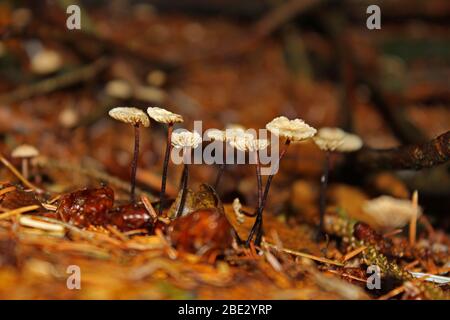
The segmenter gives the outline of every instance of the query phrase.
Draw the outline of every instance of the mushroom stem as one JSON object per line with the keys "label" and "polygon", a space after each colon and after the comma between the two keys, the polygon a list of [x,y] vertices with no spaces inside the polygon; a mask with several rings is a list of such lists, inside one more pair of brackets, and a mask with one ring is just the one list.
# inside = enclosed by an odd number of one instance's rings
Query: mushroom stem
{"label": "mushroom stem", "polygon": [[28,159],[26,158],[22,158],[21,162],[22,174],[23,175],[25,179],[27,179],[29,178],[29,174]]}
{"label": "mushroom stem", "polygon": [[181,216],[184,209],[185,203],[186,202],[187,188],[189,176],[189,169],[188,164],[184,164],[182,180],[182,192],[180,202],[176,216],[176,217],[180,217]]}
{"label": "mushroom stem", "polygon": [[320,214],[319,231],[319,235],[318,233],[319,238],[323,235],[324,229],[324,218],[326,206],[326,191],[328,183],[329,170],[330,162],[330,153],[331,152],[327,151],[325,153],[325,157],[323,167],[323,172],[321,178],[320,197],[319,206]]}
{"label": "mushroom stem", "polygon": [[169,123],[168,126],[167,142],[164,160],[161,185],[160,196],[159,215],[161,216],[164,205],[165,198],[166,184],[168,168],[169,158],[172,145],[171,144],[171,140],[173,128],[173,123]]}
{"label": "mushroom stem", "polygon": [[226,166],[225,162],[221,164],[218,170],[214,185],[214,188],[216,191],[218,187],[222,176],[225,170],[225,166]]}
{"label": "mushroom stem", "polygon": [[257,186],[258,190],[258,207],[262,206],[261,205],[262,199],[262,185],[261,168],[258,151],[255,151],[256,169]]}
{"label": "mushroom stem", "polygon": [[139,151],[140,130],[140,128],[139,123],[134,125],[135,131],[135,140],[133,157],[131,169],[131,184],[130,199],[133,204],[135,203],[135,196],[136,176],[138,159]]}
{"label": "mushroom stem", "polygon": [[416,189],[413,194],[412,201],[412,202],[414,209],[414,215],[411,217],[409,229],[409,243],[411,247],[414,247],[416,242],[416,233],[417,223],[418,203],[418,192]]}
{"label": "mushroom stem", "polygon": [[[256,234],[255,240],[255,244],[258,245],[260,244],[263,232],[263,221],[262,216],[263,212],[266,202],[272,180],[275,174],[269,175],[267,180],[262,198],[260,203],[257,209],[256,215],[256,219],[254,224],[247,239],[246,243],[247,247],[250,243],[250,242],[255,235]],[[287,139],[284,147],[279,156],[278,161],[275,167],[278,168],[281,161],[287,151],[291,141]]]}

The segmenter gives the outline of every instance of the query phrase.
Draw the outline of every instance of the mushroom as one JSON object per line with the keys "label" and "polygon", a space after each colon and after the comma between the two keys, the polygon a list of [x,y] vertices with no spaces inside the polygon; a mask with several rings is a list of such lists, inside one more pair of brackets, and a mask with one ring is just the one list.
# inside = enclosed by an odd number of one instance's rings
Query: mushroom
{"label": "mushroom", "polygon": [[168,165],[170,153],[172,145],[171,141],[172,137],[173,125],[176,123],[181,123],[184,121],[182,116],[161,108],[155,107],[151,107],[147,109],[147,112],[150,117],[151,118],[160,123],[164,123],[168,125],[167,141],[164,160],[163,167],[162,180],[161,185],[160,196],[159,215],[163,214],[162,213],[165,197],[166,182],[168,169]]}
{"label": "mushroom", "polygon": [[[211,129],[207,131],[206,135],[209,139],[213,141],[226,142],[230,142],[234,140],[239,137],[247,136],[248,137],[253,138],[253,135],[245,132],[246,128],[238,124],[231,124],[226,126],[226,130]],[[214,189],[217,189],[226,166],[226,160],[221,165],[218,171],[215,181],[214,185]]]}
{"label": "mushroom", "polygon": [[[226,140],[226,132],[222,130],[215,129],[211,129],[206,132],[206,134],[207,138],[212,141],[225,142]],[[226,165],[226,161],[223,161],[219,168],[215,181],[213,185],[213,186],[216,191],[218,187]]]}
{"label": "mushroom", "polygon": [[318,239],[323,235],[324,225],[323,227],[326,202],[326,191],[328,183],[330,161],[331,153],[336,151],[341,152],[352,152],[362,148],[362,140],[356,135],[348,133],[339,128],[331,127],[325,127],[318,130],[317,134],[313,139],[315,143],[321,150],[325,152],[325,157],[321,179],[320,197],[319,206],[320,217]]}
{"label": "mushroom", "polygon": [[[291,142],[294,143],[300,142],[312,138],[316,133],[316,129],[310,126],[301,119],[290,120],[283,116],[281,116],[274,119],[266,125],[266,129],[270,131],[273,134],[281,138],[285,139],[284,147],[279,156],[278,161],[275,166],[277,169]],[[268,176],[262,197],[262,199],[257,211],[257,217],[247,240],[247,246],[255,235],[255,244],[260,244],[263,232],[262,227],[262,215],[270,188],[271,182],[274,176],[274,172]]]}
{"label": "mushroom", "polygon": [[192,132],[184,130],[186,131],[174,132],[172,135],[171,143],[174,148],[179,149],[183,149],[183,159],[184,165],[181,183],[182,192],[180,202],[176,216],[176,217],[180,217],[183,211],[186,199],[187,192],[187,188],[189,176],[189,163],[185,160],[187,156],[188,152],[191,152],[191,150],[196,148],[202,143],[202,139],[200,135],[194,131]]}
{"label": "mushroom", "polygon": [[259,158],[259,151],[266,149],[269,145],[269,141],[266,139],[254,139],[252,135],[246,134],[248,135],[243,135],[234,139],[234,140],[230,141],[230,145],[240,151],[245,152],[247,151],[254,154],[255,158],[256,170],[257,183],[258,189],[258,209],[261,205],[262,199],[262,185],[261,170],[261,166]]}
{"label": "mushroom", "polygon": [[133,93],[133,89],[130,83],[124,80],[120,79],[115,79],[108,82],[105,87],[105,91],[107,95],[114,98],[121,99],[125,100],[131,98]]}
{"label": "mushroom", "polygon": [[135,201],[135,195],[136,175],[138,158],[139,150],[139,142],[140,134],[139,130],[141,125],[145,127],[149,127],[150,123],[148,116],[141,110],[133,107],[118,107],[110,110],[109,115],[113,118],[119,121],[133,125],[135,129],[135,136],[134,151],[131,170],[131,185],[130,198],[132,203],[136,202]]}
{"label": "mushroom", "polygon": [[21,165],[22,174],[26,180],[29,176],[29,163],[31,159],[38,156],[39,155],[39,151],[33,146],[26,144],[24,144],[17,147],[12,151],[11,156],[14,158],[20,158],[22,162]]}
{"label": "mushroom", "polygon": [[419,207],[410,200],[406,199],[399,199],[385,195],[365,202],[362,208],[363,212],[367,217],[367,221],[366,222],[376,229],[384,232],[388,232],[395,229],[404,227],[407,223],[421,215],[422,211],[420,207]]}
{"label": "mushroom", "polygon": [[58,71],[62,67],[63,63],[60,54],[56,51],[48,49],[43,49],[34,55],[31,60],[31,69],[34,73],[43,75],[52,73]]}

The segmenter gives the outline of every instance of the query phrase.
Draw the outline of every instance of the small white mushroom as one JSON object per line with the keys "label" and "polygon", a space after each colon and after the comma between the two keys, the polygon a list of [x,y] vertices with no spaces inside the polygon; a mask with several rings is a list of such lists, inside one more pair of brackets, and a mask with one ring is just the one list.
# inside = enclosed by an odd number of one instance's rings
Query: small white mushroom
{"label": "small white mushroom", "polygon": [[147,78],[146,78],[148,83],[153,86],[159,87],[165,84],[166,80],[167,77],[165,72],[161,70],[153,70],[148,73]]}
{"label": "small white mushroom", "polygon": [[139,139],[140,135],[139,131],[140,125],[147,127],[150,125],[150,121],[147,115],[141,110],[136,108],[130,107],[117,107],[109,111],[109,115],[113,118],[117,120],[134,126],[135,139],[134,148],[133,159],[131,169],[131,183],[130,198],[132,203],[136,202],[135,201],[135,195],[136,175],[138,158],[139,150]]}
{"label": "small white mushroom", "polygon": [[148,116],[141,110],[133,107],[117,107],[110,110],[109,113],[110,116],[115,119],[122,122],[134,125],[141,125],[145,127],[149,127],[150,123]]}
{"label": "small white mushroom", "polygon": [[202,137],[195,131],[191,132],[186,130],[187,131],[174,132],[172,135],[172,146],[175,148],[190,148],[194,149],[198,147],[201,142],[202,144]]}
{"label": "small white mushroom", "polygon": [[181,123],[184,121],[182,116],[178,114],[173,113],[165,109],[157,107],[149,107],[147,110],[148,115],[157,122],[164,123],[168,124]]}
{"label": "small white mushroom", "polygon": [[43,49],[34,55],[31,60],[31,69],[34,73],[43,75],[52,73],[58,71],[62,67],[63,63],[61,56],[58,52],[53,50],[47,49]]}
{"label": "small white mushroom", "polygon": [[326,189],[328,184],[328,180],[331,152],[337,151],[342,152],[350,152],[355,151],[362,147],[362,141],[357,135],[350,134],[339,128],[331,127],[325,127],[318,130],[317,134],[313,138],[313,140],[320,149],[325,152],[325,156],[322,176],[321,177],[320,202],[320,206],[319,210],[320,214],[320,224],[319,228],[323,231],[323,222],[326,204]]}
{"label": "small white mushroom", "polygon": [[282,138],[286,138],[288,140],[292,142],[299,142],[311,138],[316,134],[317,130],[306,123],[303,120],[299,119],[290,120],[283,116],[281,116],[274,119],[266,125],[266,129],[272,133]]}
{"label": "small white mushroom", "polygon": [[313,138],[313,140],[320,149],[324,151],[335,151],[338,147],[344,143],[344,139],[346,134],[344,131],[339,128],[324,127],[318,130],[317,134]]}
{"label": "small white mushroom", "polygon": [[12,151],[11,156],[14,158],[20,158],[22,162],[21,167],[22,165],[22,175],[27,179],[28,179],[29,173],[29,163],[31,159],[38,156],[39,155],[39,151],[33,146],[26,144],[24,144],[17,147]]}
{"label": "small white mushroom", "polygon": [[105,88],[105,93],[111,97],[119,99],[130,99],[133,93],[133,89],[131,85],[127,81],[120,79],[110,80],[106,85]]}
{"label": "small white mushroom", "polygon": [[[202,137],[195,131],[191,132],[186,130],[179,132],[174,132],[172,135],[172,145],[174,148],[181,149],[186,153],[189,150],[197,148],[202,142]],[[186,198],[188,181],[189,177],[189,164],[185,161],[183,172],[181,184],[182,188],[182,192],[179,207],[177,213],[177,217],[181,216],[182,211],[183,213]]]}
{"label": "small white mushroom", "polygon": [[363,211],[367,216],[367,220],[366,222],[376,229],[387,232],[397,228],[402,228],[413,218],[420,215],[421,211],[420,207],[416,208],[410,200],[393,198],[389,196],[380,196],[380,197],[367,201],[363,206]]}
{"label": "small white mushroom", "polygon": [[240,136],[230,141],[230,145],[237,149],[238,150],[245,152],[245,151],[252,152],[258,151],[266,149],[269,145],[269,141],[266,139],[254,139],[252,135],[243,135],[245,136]]}
{"label": "small white mushroom", "polygon": [[336,151],[341,152],[353,152],[358,150],[362,148],[363,144],[362,140],[358,135],[354,134],[346,133],[342,144],[339,145],[336,149]]}
{"label": "small white mushroom", "polygon": [[213,141],[218,141],[222,142],[226,141],[226,132],[222,130],[216,129],[209,129],[206,133],[207,138]]}
{"label": "small white mushroom", "polygon": [[163,165],[163,170],[162,174],[160,196],[159,214],[161,216],[165,201],[166,179],[167,181],[169,158],[170,154],[172,145],[172,135],[173,127],[175,123],[181,123],[184,121],[182,116],[178,114],[173,113],[165,109],[157,107],[149,107],[147,110],[148,115],[154,120],[158,122],[168,124],[166,147]]}

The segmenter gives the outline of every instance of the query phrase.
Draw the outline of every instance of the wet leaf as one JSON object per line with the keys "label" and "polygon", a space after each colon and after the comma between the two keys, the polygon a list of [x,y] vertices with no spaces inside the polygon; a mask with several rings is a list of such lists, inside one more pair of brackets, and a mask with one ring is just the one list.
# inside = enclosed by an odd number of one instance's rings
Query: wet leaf
{"label": "wet leaf", "polygon": [[225,216],[216,209],[201,209],[190,214],[179,218],[173,221],[170,226],[168,232],[169,237],[172,243],[177,249],[202,255],[216,251],[222,251],[227,248],[231,248],[232,238],[232,228]]}
{"label": "wet leaf", "polygon": [[108,222],[108,217],[107,212],[113,207],[114,201],[114,193],[112,189],[108,187],[103,187],[95,189],[85,189],[73,192],[62,196],[56,213],[65,221],[80,227],[87,227],[90,225],[103,225]]}

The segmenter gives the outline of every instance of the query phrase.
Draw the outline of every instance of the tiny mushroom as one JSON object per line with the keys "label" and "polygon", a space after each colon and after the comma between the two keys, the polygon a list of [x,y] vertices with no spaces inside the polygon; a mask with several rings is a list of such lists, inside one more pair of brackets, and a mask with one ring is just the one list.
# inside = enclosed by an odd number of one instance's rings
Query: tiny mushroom
{"label": "tiny mushroom", "polygon": [[[278,163],[272,167],[277,169],[291,142],[294,143],[302,142],[311,138],[316,134],[317,130],[306,123],[302,120],[297,118],[298,119],[291,120],[283,116],[279,116],[266,124],[266,129],[278,137],[285,139],[285,145],[278,158]],[[247,240],[247,246],[255,235],[255,244],[259,244],[261,242],[263,230],[262,229],[262,216],[271,183],[275,173],[272,173],[268,176],[261,202],[258,208],[255,222]]]}
{"label": "tiny mushroom", "polygon": [[325,152],[325,157],[323,167],[323,172],[321,177],[320,200],[319,206],[320,216],[318,239],[320,239],[323,234],[324,225],[323,227],[326,202],[326,191],[328,182],[331,152],[352,152],[362,148],[362,140],[356,135],[348,133],[339,128],[333,127],[325,127],[318,130],[317,135],[312,138],[318,148]]}
{"label": "tiny mushroom", "polygon": [[419,207],[415,206],[412,201],[405,199],[399,199],[384,195],[374,199],[365,202],[362,209],[367,218],[366,222],[376,229],[385,232],[404,227],[413,218],[421,215],[422,211]]}
{"label": "tiny mushroom", "polygon": [[133,159],[132,163],[131,172],[131,185],[130,198],[133,203],[135,202],[135,195],[136,175],[138,158],[139,150],[139,140],[140,134],[139,129],[141,125],[145,127],[149,127],[150,123],[148,116],[141,110],[133,107],[117,107],[109,110],[109,115],[116,120],[133,125],[135,129],[135,139]]}
{"label": "tiny mushroom", "polygon": [[[209,140],[222,143],[226,141],[226,131],[221,130],[217,129],[210,129],[206,132],[206,136]],[[222,162],[218,171],[215,181],[213,185],[213,186],[216,191],[219,185],[220,181],[220,180],[225,169],[226,162],[225,159],[222,159]]]}
{"label": "tiny mushroom", "polygon": [[256,172],[258,191],[258,209],[262,204],[262,185],[261,168],[261,164],[259,158],[259,151],[266,149],[269,145],[269,141],[266,139],[256,139],[251,135],[246,134],[236,138],[230,142],[230,145],[234,147],[238,150],[243,152],[247,151],[254,154],[256,167]]}
{"label": "tiny mushroom", "polygon": [[168,125],[167,141],[164,160],[163,167],[162,180],[161,185],[160,196],[159,215],[161,215],[163,209],[165,197],[166,182],[168,170],[168,166],[170,153],[172,145],[171,143],[173,127],[175,123],[181,123],[184,121],[182,116],[171,112],[165,109],[157,107],[149,107],[147,110],[148,115],[154,120],[160,123],[163,123]]}
{"label": "tiny mushroom", "polygon": [[47,49],[43,49],[34,55],[31,60],[31,69],[34,73],[43,75],[52,73],[58,71],[62,67],[63,63],[61,56],[58,52],[53,50]]}
{"label": "tiny mushroom", "polygon": [[115,79],[110,81],[106,84],[105,89],[106,94],[110,96],[111,97],[119,99],[127,99],[131,98],[133,93],[133,89],[130,83],[124,80],[120,79]]}
{"label": "tiny mushroom", "polygon": [[13,150],[11,154],[12,158],[20,158],[22,162],[21,165],[22,170],[22,174],[26,180],[27,178],[28,180],[29,172],[29,163],[31,159],[38,156],[39,155],[39,151],[33,146],[26,144],[22,144],[24,145],[20,145]]}
{"label": "tiny mushroom", "polygon": [[183,149],[183,162],[184,164],[181,185],[182,190],[180,202],[176,217],[180,217],[183,211],[186,199],[188,182],[189,176],[189,170],[188,151],[190,155],[190,153],[193,149],[197,148],[202,142],[202,137],[195,131],[192,132],[185,130],[173,133],[171,141],[173,147],[177,149]]}

